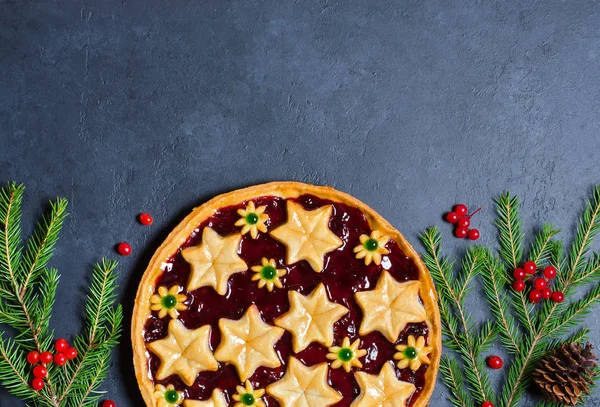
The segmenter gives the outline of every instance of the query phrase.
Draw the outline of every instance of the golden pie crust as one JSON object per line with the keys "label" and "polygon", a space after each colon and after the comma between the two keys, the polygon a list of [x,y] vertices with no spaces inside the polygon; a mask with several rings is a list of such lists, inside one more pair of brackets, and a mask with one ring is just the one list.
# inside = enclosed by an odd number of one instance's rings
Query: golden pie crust
{"label": "golden pie crust", "polygon": [[[429,331],[429,345],[432,349],[429,366],[425,373],[425,384],[413,407],[423,407],[427,406],[435,385],[442,348],[441,343],[441,328],[437,297],[432,278],[416,251],[394,227],[368,206],[350,195],[325,186],[317,186],[296,182],[274,182],[253,186],[217,196],[194,210],[172,231],[153,256],[141,280],[137,293],[133,314],[131,333],[136,377],[144,400],[148,407],[155,407],[154,384],[149,375],[148,363],[149,355],[143,334],[145,324],[151,314],[151,298],[157,290],[156,281],[163,272],[163,264],[175,254],[199,225],[221,208],[236,205],[248,200],[263,196],[273,196],[286,199],[308,194],[357,208],[364,214],[372,230],[376,230],[383,235],[388,236],[396,242],[405,255],[413,261],[419,271],[420,297],[426,313],[426,321]],[[312,262],[313,269],[319,271],[320,265]],[[335,241],[330,246],[335,247]],[[185,402],[189,405],[191,400]]]}

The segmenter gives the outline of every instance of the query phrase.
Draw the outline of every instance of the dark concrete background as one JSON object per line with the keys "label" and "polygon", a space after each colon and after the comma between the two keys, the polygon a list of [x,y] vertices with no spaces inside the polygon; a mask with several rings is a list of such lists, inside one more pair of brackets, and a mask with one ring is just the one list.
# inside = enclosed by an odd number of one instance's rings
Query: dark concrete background
{"label": "dark concrete background", "polygon": [[[60,194],[70,200],[70,214],[52,264],[61,270],[62,279],[53,322],[57,335],[69,338],[78,330],[91,265],[105,256],[116,258],[112,245],[125,239],[133,244],[133,256],[120,259],[121,298],[129,313],[137,283],[151,254],[165,236],[190,209],[218,193],[261,182],[285,179],[332,185],[368,203],[400,229],[422,251],[416,235],[430,224],[440,223],[440,215],[459,200],[472,206],[491,202],[492,197],[507,189],[521,195],[528,231],[548,219],[564,229],[563,238],[570,239],[583,203],[593,184],[599,182],[600,111],[600,4],[596,1],[444,0],[170,1],[26,1],[0,0],[0,182],[13,180],[27,184],[25,211],[28,231],[49,198]],[[132,372],[127,334],[103,387],[119,406],[142,406]],[[482,244],[495,243],[491,204],[473,222],[482,231]],[[467,243],[450,238],[450,226],[442,224],[447,247],[459,253]],[[449,407],[446,388],[438,384],[431,406]],[[141,211],[148,211],[156,218],[153,227],[141,227],[134,218]],[[480,319],[487,318],[483,301],[476,293],[472,303]],[[600,335],[599,317],[587,319],[595,343]],[[0,406],[23,405],[0,389]],[[588,406],[600,405],[599,391]]]}

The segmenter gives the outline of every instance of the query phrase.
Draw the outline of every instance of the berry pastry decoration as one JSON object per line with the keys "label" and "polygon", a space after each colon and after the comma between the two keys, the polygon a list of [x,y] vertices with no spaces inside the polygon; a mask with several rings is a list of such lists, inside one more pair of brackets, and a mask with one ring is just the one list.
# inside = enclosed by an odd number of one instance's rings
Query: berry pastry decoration
{"label": "berry pastry decoration", "polygon": [[350,196],[329,188],[284,182],[251,187],[215,198],[196,210],[178,226],[159,249],[144,274],[137,296],[132,330],[137,378],[147,407],[155,407],[169,398],[154,389],[171,389],[181,396],[173,402],[189,407],[324,407],[337,405],[349,407],[426,407],[436,379],[441,350],[439,314],[431,277],[418,256],[398,231],[368,207]]}
{"label": "berry pastry decoration", "polygon": [[425,346],[425,338],[421,335],[416,341],[414,336],[410,335],[408,338],[407,343],[396,346],[398,352],[394,355],[394,359],[398,360],[397,367],[403,369],[410,367],[411,370],[415,371],[419,369],[422,364],[430,364],[429,354],[434,350],[430,346]]}
{"label": "berry pastry decoration", "polygon": [[257,239],[259,231],[263,233],[268,232],[265,223],[270,217],[265,213],[266,206],[260,206],[256,209],[254,202],[250,201],[244,209],[239,209],[238,214],[242,217],[234,224],[237,226],[242,226],[241,233],[243,235],[249,232],[253,239]]}
{"label": "berry pastry decoration", "polygon": [[283,287],[280,277],[283,277],[287,273],[285,269],[281,268],[275,268],[277,267],[275,259],[268,260],[267,258],[263,257],[260,265],[252,266],[251,270],[256,273],[252,278],[253,281],[258,281],[258,287],[261,288],[266,287],[269,292],[273,291],[274,287],[281,288]]}
{"label": "berry pastry decoration", "polygon": [[183,289],[179,286],[175,285],[168,289],[164,286],[158,287],[158,294],[154,294],[150,299],[152,311],[158,311],[158,317],[163,318],[168,315],[175,320],[178,316],[180,311],[186,310],[187,306],[183,303],[188,299],[186,295],[180,293]]}

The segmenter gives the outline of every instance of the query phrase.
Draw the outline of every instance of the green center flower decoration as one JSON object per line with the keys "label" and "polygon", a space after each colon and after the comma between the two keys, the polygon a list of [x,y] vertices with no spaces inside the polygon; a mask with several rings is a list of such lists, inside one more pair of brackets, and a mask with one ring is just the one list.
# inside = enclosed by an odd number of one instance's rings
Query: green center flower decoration
{"label": "green center flower decoration", "polygon": [[257,265],[250,268],[255,274],[252,278],[253,281],[258,281],[258,287],[262,288],[266,286],[270,293],[274,287],[280,288],[284,287],[280,279],[280,278],[286,274],[286,270],[282,269],[277,269],[276,266],[277,265],[275,259],[262,258],[261,265]]}
{"label": "green center flower decoration", "polygon": [[418,370],[422,364],[431,364],[430,360],[428,356],[432,351],[431,347],[425,345],[425,339],[422,335],[416,340],[414,336],[410,335],[407,340],[407,344],[395,346],[398,351],[394,356],[394,359],[399,361],[397,364],[398,368],[403,369],[409,367],[414,371]]}
{"label": "green center flower decoration", "polygon": [[180,293],[183,289],[179,286],[175,285],[168,289],[164,286],[158,287],[158,293],[153,295],[150,300],[151,302],[151,311],[158,311],[158,317],[163,318],[168,315],[175,320],[179,315],[179,311],[187,310],[187,306],[183,303],[188,299],[186,295]]}
{"label": "green center flower decoration", "polygon": [[233,400],[237,402],[233,406],[235,407],[265,407],[264,402],[260,399],[265,393],[265,389],[254,389],[250,381],[246,381],[245,386],[237,386],[236,391],[238,393],[233,395]]}
{"label": "green center flower decoration", "polygon": [[326,357],[333,361],[331,367],[335,369],[343,367],[346,372],[350,372],[351,368],[354,367],[361,368],[362,364],[358,359],[366,355],[367,351],[364,349],[359,349],[360,344],[360,340],[358,339],[351,344],[349,337],[345,337],[341,347],[335,346],[329,348],[329,353]]}
{"label": "green center flower decoration", "polygon": [[372,231],[370,236],[366,234],[362,234],[359,239],[361,243],[355,247],[354,250],[358,259],[364,258],[365,265],[369,265],[372,262],[379,266],[382,259],[382,255],[389,254],[389,250],[385,246],[390,238],[381,234],[378,230]]}
{"label": "green center flower decoration", "polygon": [[257,239],[259,231],[263,233],[268,232],[265,223],[270,217],[265,213],[266,206],[255,207],[255,203],[251,201],[247,205],[245,209],[239,209],[238,212],[240,219],[234,224],[237,226],[242,226],[241,234],[245,234],[249,232],[253,239]]}

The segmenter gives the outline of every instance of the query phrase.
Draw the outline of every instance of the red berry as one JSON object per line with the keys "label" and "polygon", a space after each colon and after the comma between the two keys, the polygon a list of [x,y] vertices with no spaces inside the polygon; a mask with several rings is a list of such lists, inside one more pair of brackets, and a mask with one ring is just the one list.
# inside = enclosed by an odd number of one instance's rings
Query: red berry
{"label": "red berry", "polygon": [[552,290],[550,288],[546,287],[545,288],[541,290],[542,298],[544,299],[548,299],[550,298],[552,294]]}
{"label": "red berry", "polygon": [[513,289],[518,292],[520,292],[524,291],[525,287],[525,283],[522,281],[517,281],[513,283]]}
{"label": "red berry", "polygon": [[486,402],[482,403],[481,407],[494,407],[493,403],[489,401],[484,401]]}
{"label": "red berry", "polygon": [[38,365],[34,367],[33,371],[33,375],[38,378],[45,378],[47,375],[47,368],[42,365]]}
{"label": "red berry", "polygon": [[459,227],[468,228],[470,225],[470,219],[468,216],[464,216],[458,220],[458,225]]}
{"label": "red berry", "polygon": [[44,386],[44,381],[40,378],[34,378],[31,385],[33,389],[37,391],[41,390]]}
{"label": "red berry", "polygon": [[102,407],[116,407],[116,405],[114,401],[110,400],[107,400],[103,402]]}
{"label": "red berry", "polygon": [[478,239],[480,236],[480,232],[476,229],[470,229],[468,233],[468,238],[473,241]]}
{"label": "red berry", "polygon": [[527,276],[527,275],[523,269],[521,268],[516,268],[513,272],[513,274],[514,278],[518,281],[524,281]]}
{"label": "red berry", "polygon": [[118,244],[117,249],[120,254],[124,256],[127,256],[131,254],[131,246],[129,243],[123,242]]}
{"label": "red berry", "polygon": [[36,351],[30,351],[27,356],[27,360],[30,364],[34,365],[38,363],[40,358],[40,353]]}
{"label": "red berry", "polygon": [[523,268],[527,274],[534,274],[536,270],[537,266],[536,265],[533,261],[528,261],[524,264]]}
{"label": "red berry", "polygon": [[468,233],[468,229],[467,228],[457,227],[455,231],[455,235],[457,238],[461,238],[461,239],[466,237]]}
{"label": "red berry", "polygon": [[487,359],[488,366],[492,369],[501,369],[503,366],[503,361],[500,357],[496,356],[492,356]]}
{"label": "red berry", "polygon": [[56,365],[61,366],[65,365],[67,361],[67,359],[64,353],[57,353],[54,357],[54,363],[55,361]]}
{"label": "red berry", "polygon": [[539,290],[541,290],[547,287],[547,282],[545,279],[541,278],[537,278],[534,282],[534,287]]}
{"label": "red berry", "polygon": [[57,352],[64,352],[69,346],[68,342],[65,339],[61,338],[57,340],[55,344],[55,348]]}
{"label": "red berry", "polygon": [[529,301],[535,304],[539,303],[539,300],[540,302],[542,296],[540,291],[536,289],[533,290],[529,292]]}
{"label": "red berry", "polygon": [[77,350],[74,348],[67,348],[64,353],[67,359],[68,360],[72,360],[76,358],[78,353],[77,354]]}
{"label": "red berry", "polygon": [[48,364],[52,362],[53,361],[53,357],[52,353],[48,352],[44,352],[40,354],[40,362],[44,364]]}
{"label": "red berry", "polygon": [[552,301],[557,302],[555,303],[560,303],[564,301],[564,295],[563,293],[559,291],[556,291],[552,293],[551,297]]}
{"label": "red berry", "polygon": [[462,204],[459,204],[454,207],[454,212],[460,217],[462,217],[466,215],[468,211],[468,209],[466,205]]}
{"label": "red berry", "polygon": [[556,277],[556,268],[552,266],[547,266],[544,270],[543,275],[548,279],[552,279]]}
{"label": "red berry", "polygon": [[151,215],[147,213],[143,213],[139,215],[139,222],[143,225],[150,225],[153,223],[153,219]]}

